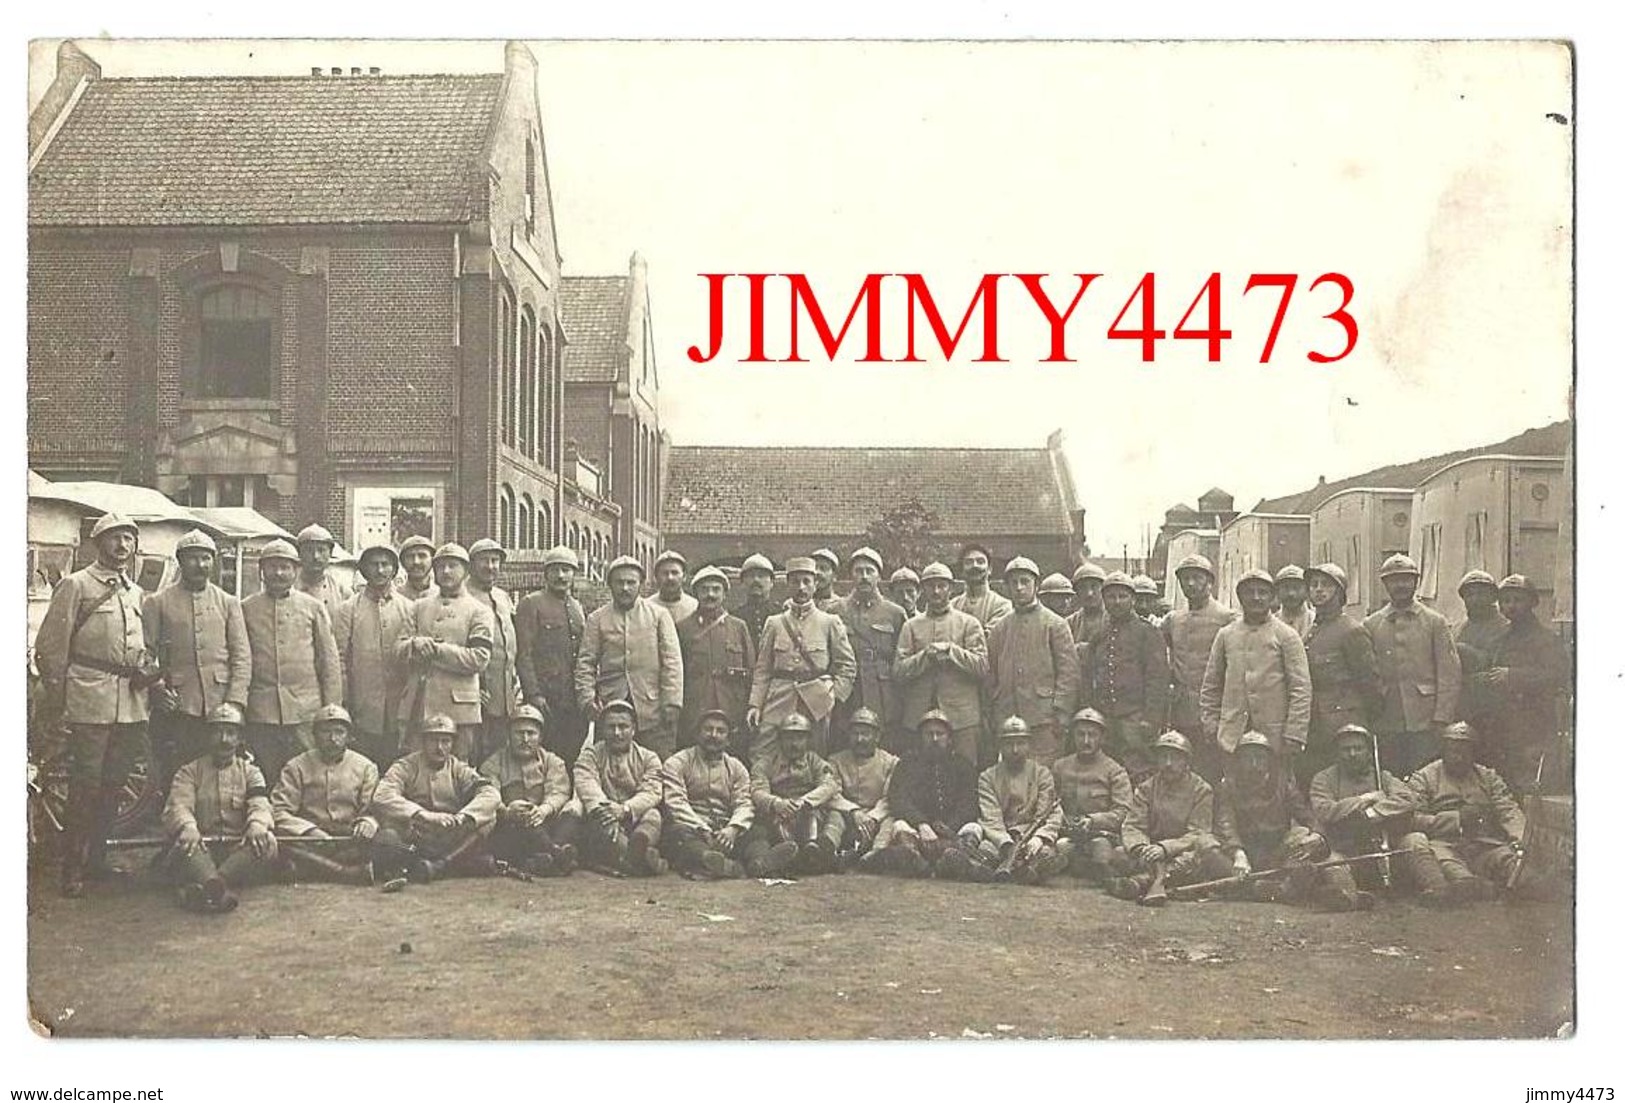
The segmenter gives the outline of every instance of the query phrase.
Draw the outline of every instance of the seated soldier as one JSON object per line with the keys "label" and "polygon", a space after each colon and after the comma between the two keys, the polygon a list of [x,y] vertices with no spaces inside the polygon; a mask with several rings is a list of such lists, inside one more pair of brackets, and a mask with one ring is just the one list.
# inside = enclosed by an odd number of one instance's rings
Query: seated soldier
{"label": "seated soldier", "polygon": [[908,877],[929,877],[947,848],[954,843],[961,828],[979,819],[976,765],[953,751],[954,732],[948,715],[937,708],[923,712],[918,725],[919,749],[903,755],[893,770],[887,796],[893,827],[889,844],[874,845],[864,860],[864,867]]}
{"label": "seated soldier", "polygon": [[[1309,801],[1318,831],[1328,840],[1332,858],[1345,858],[1395,849],[1405,851],[1391,862],[1393,871],[1403,874],[1418,893],[1423,905],[1447,906],[1446,882],[1426,835],[1416,829],[1415,816],[1421,802],[1409,785],[1385,771],[1377,779],[1373,737],[1365,727],[1350,723],[1339,729],[1336,736],[1334,764],[1318,772],[1311,781]],[[1355,867],[1328,868],[1322,874],[1325,884],[1351,898],[1362,886],[1377,887],[1391,870],[1389,862]]]}
{"label": "seated soldier", "polygon": [[326,705],[315,714],[312,731],[315,747],[297,755],[286,764],[270,800],[276,830],[284,837],[297,836],[302,840],[350,840],[349,844],[312,845],[290,840],[280,848],[287,872],[297,876],[356,884],[371,884],[369,840],[373,839],[379,824],[370,809],[379,780],[378,768],[370,759],[349,748],[352,726],[350,715],[342,705]]}
{"label": "seated soldier", "polygon": [[1419,768],[1407,781],[1421,802],[1415,824],[1427,834],[1432,853],[1437,859],[1453,903],[1489,898],[1517,884],[1526,820],[1504,781],[1493,768],[1475,763],[1477,734],[1468,722],[1458,721],[1444,729],[1440,758]]}
{"label": "seated soldier", "polygon": [[170,846],[160,858],[160,865],[179,885],[179,900],[183,907],[208,914],[232,911],[239,902],[230,889],[267,875],[277,850],[268,792],[261,772],[242,747],[243,715],[236,705],[224,702],[209,714],[211,751],[177,770],[162,815],[163,825],[170,838]]}
{"label": "seated soldier", "polygon": [[945,852],[937,868],[938,875],[953,880],[995,881],[1012,880],[1026,884],[1038,884],[1067,868],[1074,850],[1071,841],[1061,838],[1063,816],[1050,769],[1030,758],[1031,737],[1027,723],[1021,717],[1009,717],[999,730],[999,761],[978,775],[979,820],[962,826],[954,847]]}
{"label": "seated soldier", "polygon": [[573,796],[570,772],[562,758],[542,746],[544,723],[541,711],[529,704],[515,705],[508,719],[508,744],[486,759],[479,772],[497,786],[502,802],[489,842],[492,855],[513,869],[541,876],[565,876],[576,867],[575,841],[581,822],[580,804]]}
{"label": "seated soldier", "polygon": [[746,871],[736,855],[742,852],[740,844],[755,818],[749,771],[740,760],[727,752],[733,734],[728,712],[712,708],[699,714],[695,745],[677,751],[662,767],[663,801],[667,819],[664,842],[667,857],[685,877],[716,879],[741,878]]}
{"label": "seated soldier", "polygon": [[806,716],[795,712],[782,720],[775,740],[759,754],[751,769],[752,795],[757,817],[743,843],[743,860],[747,873],[754,878],[786,873],[813,875],[831,872],[835,867],[834,857],[844,830],[844,822],[829,808],[839,791],[839,781],[830,763],[811,751],[812,725]]}
{"label": "seated soldier", "polygon": [[882,733],[879,716],[870,708],[861,705],[850,717],[848,735],[850,746],[832,755],[829,761],[840,782],[840,791],[831,805],[830,822],[840,822],[846,845],[838,851],[838,865],[847,869],[860,859],[885,848],[889,843],[894,830],[887,793],[891,777],[899,760],[897,756],[879,747]]}
{"label": "seated soldier", "polygon": [[373,809],[381,824],[373,840],[373,868],[384,892],[398,892],[410,882],[426,883],[447,875],[477,876],[494,874],[496,867],[484,844],[495,820],[501,797],[494,784],[452,753],[460,735],[457,724],[449,715],[437,714],[424,719],[415,736],[419,748],[390,765],[375,790]]}
{"label": "seated soldier", "polygon": [[1313,895],[1317,904],[1330,910],[1341,911],[1370,908],[1373,901],[1369,893],[1346,894],[1336,883],[1319,884],[1321,871],[1308,864],[1326,858],[1329,849],[1324,838],[1313,830],[1313,813],[1297,785],[1293,771],[1277,760],[1267,736],[1250,730],[1239,738],[1232,766],[1218,786],[1215,804],[1215,831],[1223,854],[1230,859],[1233,874],[1246,879],[1256,870],[1291,869],[1282,883],[1273,880],[1241,881],[1239,896],[1304,904]]}
{"label": "seated soldier", "polygon": [[604,704],[596,723],[597,737],[582,748],[572,773],[584,816],[582,835],[584,859],[589,867],[612,876],[656,876],[665,872],[668,866],[658,851],[662,826],[660,806],[663,795],[661,761],[655,752],[635,742],[637,719],[633,704],[621,699]]}
{"label": "seated soldier", "polygon": [[1063,836],[1072,842],[1074,849],[1069,871],[1091,883],[1101,883],[1109,876],[1127,874],[1130,864],[1121,844],[1121,830],[1132,800],[1133,790],[1127,770],[1101,750],[1107,727],[1105,716],[1093,708],[1083,708],[1073,715],[1070,732],[1076,752],[1058,760],[1052,770],[1063,815]]}
{"label": "seated soldier", "polygon": [[1134,863],[1135,873],[1109,881],[1107,890],[1114,896],[1152,906],[1167,904],[1165,886],[1221,878],[1231,874],[1230,864],[1221,856],[1213,830],[1213,792],[1208,783],[1191,771],[1191,746],[1182,734],[1170,730],[1157,739],[1153,748],[1157,770],[1137,787],[1122,833],[1122,844]]}

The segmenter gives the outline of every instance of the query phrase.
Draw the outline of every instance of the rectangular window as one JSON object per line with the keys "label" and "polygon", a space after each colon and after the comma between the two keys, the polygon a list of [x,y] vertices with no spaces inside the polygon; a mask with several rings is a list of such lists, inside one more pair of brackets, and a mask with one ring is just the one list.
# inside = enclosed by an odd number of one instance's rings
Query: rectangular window
{"label": "rectangular window", "polygon": [[1484,548],[1488,517],[1487,512],[1479,511],[1468,515],[1465,520],[1465,554],[1463,566],[1464,571],[1472,569],[1482,570],[1486,568]]}
{"label": "rectangular window", "polygon": [[230,398],[271,399],[273,374],[272,307],[270,297],[252,288],[229,285],[207,292],[200,301],[199,390],[202,398]]}
{"label": "rectangular window", "polygon": [[1441,525],[1437,523],[1425,525],[1421,545],[1421,578],[1418,590],[1418,597],[1431,600],[1437,598],[1441,535]]}

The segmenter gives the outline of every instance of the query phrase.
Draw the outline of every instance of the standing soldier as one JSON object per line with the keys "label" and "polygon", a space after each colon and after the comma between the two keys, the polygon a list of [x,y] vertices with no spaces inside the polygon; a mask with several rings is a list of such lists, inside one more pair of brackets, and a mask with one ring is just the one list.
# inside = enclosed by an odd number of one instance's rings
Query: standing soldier
{"label": "standing soldier", "polygon": [[1190,744],[1181,733],[1170,731],[1159,737],[1154,747],[1158,770],[1137,787],[1122,832],[1123,847],[1135,865],[1136,873],[1109,881],[1108,891],[1118,898],[1135,900],[1144,906],[1161,906],[1167,903],[1166,887],[1228,876],[1232,868],[1218,851],[1218,841],[1213,832],[1214,795],[1211,786],[1191,770]]}
{"label": "standing soldier", "polygon": [[919,725],[919,748],[902,756],[893,771],[887,794],[893,825],[891,845],[876,850],[873,862],[884,872],[910,877],[927,877],[948,848],[955,845],[960,830],[980,817],[977,789],[978,774],[973,762],[953,751],[954,730],[947,714],[934,708],[922,715]]}
{"label": "standing soldier", "polygon": [[576,867],[575,841],[581,824],[581,805],[573,794],[570,769],[560,757],[541,746],[544,722],[541,712],[529,704],[516,705],[510,719],[507,745],[486,759],[478,770],[497,787],[502,801],[491,837],[492,855],[511,866],[539,876],[565,876]]}
{"label": "standing soldier", "polygon": [[1075,593],[1075,605],[1066,620],[1077,644],[1092,643],[1105,627],[1106,614],[1101,592],[1108,573],[1092,562],[1085,561],[1074,572],[1071,580]]}
{"label": "standing soldier", "polygon": [[1063,574],[1056,572],[1045,577],[1040,583],[1038,589],[1038,600],[1046,608],[1064,619],[1071,609],[1075,594],[1072,583]]}
{"label": "standing soldier", "polygon": [[657,592],[649,600],[666,609],[676,626],[680,626],[697,608],[696,597],[684,591],[683,586],[687,568],[686,559],[675,549],[666,549],[656,558],[653,568]]}
{"label": "standing soldier", "polygon": [[295,755],[314,746],[310,723],[323,705],[342,703],[343,672],[327,607],[321,601],[293,587],[300,554],[284,540],[272,540],[262,549],[259,562],[263,589],[241,602],[251,653],[251,678],[248,692],[246,738],[257,764],[268,777],[279,778],[284,765]]}
{"label": "standing soldier", "polygon": [[165,789],[178,766],[208,752],[210,743],[207,717],[224,701],[246,708],[250,669],[249,645],[240,602],[211,581],[217,550],[214,541],[200,530],[190,531],[177,542],[175,553],[181,572],[178,582],[143,601],[141,613],[145,640],[163,677],[158,703],[160,711],[151,725],[158,778]]}
{"label": "standing soldier", "polygon": [[[953,575],[947,566],[935,561],[921,571],[923,611],[906,622],[899,637],[898,654],[893,673],[901,688],[903,729],[917,731],[926,713],[940,709],[953,727],[952,750],[974,768],[977,761],[978,743],[983,726],[981,686],[989,671],[986,639],[982,624],[972,615],[950,607]],[[920,747],[918,740],[904,740],[900,734],[898,743],[888,748],[905,757]]]}
{"label": "standing soldier", "polygon": [[1203,727],[1200,703],[1201,688],[1214,640],[1220,629],[1236,619],[1236,612],[1211,597],[1216,578],[1210,560],[1194,553],[1182,559],[1175,570],[1176,579],[1188,603],[1188,608],[1173,610],[1163,622],[1162,631],[1167,644],[1173,693],[1170,727],[1185,735],[1194,749],[1194,767],[1197,773],[1212,782],[1218,779],[1222,770],[1222,760],[1216,746],[1207,740]]}
{"label": "standing soldier", "polygon": [[560,544],[542,556],[544,588],[522,597],[515,612],[516,665],[525,701],[542,711],[546,719],[543,746],[573,766],[586,734],[586,720],[577,701],[574,682],[575,667],[585,628],[585,613],[572,591],[579,563],[574,550]]}
{"label": "standing soldier", "polygon": [[698,602],[695,612],[676,627],[684,674],[683,711],[677,749],[695,746],[702,721],[707,714],[718,711],[727,717],[730,732],[742,742],[748,742],[745,722],[756,655],[749,628],[743,620],[728,613],[724,605],[729,583],[726,575],[715,566],[702,567],[695,575],[692,584]]}
{"label": "standing soldier", "polygon": [[[480,676],[489,664],[495,629],[491,610],[465,592],[470,560],[465,549],[453,542],[437,548],[433,561],[437,592],[415,603],[410,631],[397,645],[397,655],[408,668],[406,683],[396,714],[408,732],[420,730],[427,716],[449,718],[457,727],[457,736],[450,753],[465,765],[478,750],[481,713]],[[411,751],[411,745],[403,738],[402,748]]]}
{"label": "standing soldier", "polygon": [[1293,763],[1299,783],[1306,791],[1314,776],[1331,764],[1336,754],[1336,734],[1347,724],[1367,725],[1373,704],[1380,699],[1376,662],[1370,638],[1363,625],[1345,612],[1346,575],[1338,565],[1328,562],[1304,571],[1315,618],[1304,639],[1312,683],[1311,719],[1305,752]]}
{"label": "standing soldier", "polygon": [[880,851],[889,844],[893,829],[887,793],[898,757],[879,747],[881,729],[878,715],[866,706],[853,711],[850,728],[851,745],[831,756],[830,763],[840,782],[840,790],[830,809],[844,820],[846,848],[843,855],[855,859]]}
{"label": "standing soldier", "polygon": [[1144,574],[1133,576],[1134,614],[1154,627],[1160,627],[1160,592],[1153,579]]}
{"label": "standing soldier", "polygon": [[746,724],[758,733],[752,747],[753,764],[774,746],[777,730],[790,716],[799,714],[810,720],[809,741],[814,754],[826,752],[829,744],[829,719],[834,707],[852,693],[856,663],[842,619],[816,607],[814,597],[818,569],[811,558],[798,557],[788,560],[786,572],[792,595],[785,610],[768,618],[759,644]]}
{"label": "standing soldier", "polygon": [[967,613],[976,618],[985,630],[1010,613],[1013,607],[1010,601],[990,588],[991,555],[986,548],[973,542],[962,547],[959,560],[960,574],[965,583],[964,592],[952,599],[951,606],[956,610]]}
{"label": "standing soldier", "polygon": [[53,699],[69,732],[70,767],[61,891],[67,897],[82,896],[86,871],[98,878],[112,874],[105,864],[105,842],[116,811],[118,793],[142,752],[148,715],[147,686],[157,679],[156,668],[147,653],[141,613],[142,591],[129,577],[138,545],[138,529],[130,520],[109,512],[99,519],[90,533],[97,561],[63,579],[56,587],[36,639],[35,656],[48,699]]}
{"label": "standing soldier", "polygon": [[514,604],[510,594],[495,584],[506,559],[506,550],[495,539],[481,538],[469,549],[470,569],[466,588],[469,596],[490,610],[494,628],[490,661],[480,675],[482,728],[481,744],[473,761],[482,761],[508,746],[507,726],[520,697],[521,689],[517,674],[518,643],[514,618]]}
{"label": "standing soldier", "polygon": [[331,575],[330,566],[336,541],[329,531],[319,524],[311,524],[300,531],[297,538],[300,567],[297,589],[318,600],[326,607],[331,620],[352,592],[349,586],[340,583]]}
{"label": "standing soldier", "polygon": [[575,671],[576,704],[591,719],[610,701],[628,701],[635,708],[640,742],[663,759],[675,751],[683,701],[684,673],[676,628],[665,608],[639,595],[644,575],[642,564],[632,556],[621,556],[612,561],[606,574],[612,601],[588,613]]}
{"label": "standing soldier", "polygon": [[396,587],[408,600],[415,601],[430,595],[434,590],[433,571],[433,561],[435,547],[431,540],[421,535],[412,535],[401,543],[398,554],[401,572],[396,581]]}
{"label": "standing soldier", "polygon": [[1311,714],[1311,683],[1305,646],[1298,635],[1269,612],[1274,593],[1274,580],[1263,570],[1246,571],[1236,585],[1243,618],[1224,627],[1217,633],[1202,684],[1201,705],[1205,737],[1217,743],[1226,765],[1244,733],[1255,730],[1268,737],[1274,754],[1298,754],[1306,745]]}
{"label": "standing soldier", "polygon": [[981,772],[978,779],[979,820],[960,829],[958,854],[945,853],[938,870],[952,880],[1001,880],[1006,869],[1010,877],[1022,884],[1039,884],[1068,867],[1073,845],[1061,836],[1063,816],[1051,770],[1031,758],[1029,727],[1019,716],[1011,716],[999,726],[999,761]]}
{"label": "standing soldier", "polygon": [[1280,606],[1275,616],[1298,633],[1299,637],[1306,640],[1315,616],[1313,608],[1306,603],[1309,596],[1305,570],[1294,564],[1288,564],[1280,569],[1275,576],[1276,593]]}
{"label": "standing soldier", "polygon": [[1134,613],[1132,581],[1124,572],[1112,572],[1106,579],[1102,592],[1107,620],[1093,643],[1081,646],[1081,700],[1104,715],[1107,753],[1124,767],[1136,784],[1153,771],[1151,745],[1167,714],[1169,677],[1167,653],[1163,634]]}
{"label": "standing soldier", "polygon": [[821,548],[811,554],[816,570],[816,581],[813,602],[818,609],[828,612],[834,611],[832,607],[839,600],[834,593],[834,581],[840,567],[839,555],[827,548]]}
{"label": "standing soldier", "polygon": [[366,583],[341,606],[333,624],[338,657],[344,674],[345,699],[354,729],[355,749],[385,770],[400,753],[400,719],[396,712],[406,686],[407,667],[399,655],[401,641],[411,635],[414,623],[412,601],[393,586],[398,561],[395,551],[384,543],[362,550],[358,569]]}
{"label": "standing soldier", "polygon": [[295,756],[284,767],[269,797],[275,828],[283,837],[296,836],[312,839],[351,839],[349,844],[318,849],[292,841],[280,849],[286,866],[298,876],[357,884],[371,884],[371,874],[367,867],[371,841],[379,824],[370,811],[380,776],[376,763],[348,747],[352,731],[351,716],[343,706],[328,705],[319,710],[313,722],[314,748]]}
{"label": "standing soldier", "polygon": [[1121,830],[1132,803],[1133,785],[1126,769],[1101,751],[1107,727],[1106,718],[1094,708],[1083,708],[1074,715],[1071,728],[1076,752],[1057,761],[1053,773],[1063,815],[1063,833],[1075,847],[1070,871],[1090,882],[1101,883],[1109,876],[1128,873],[1128,861],[1121,844]]}
{"label": "standing soldier", "polygon": [[863,547],[852,553],[847,565],[855,586],[852,592],[831,609],[844,623],[856,662],[856,678],[853,692],[838,715],[845,717],[860,707],[868,707],[879,719],[881,733],[886,736],[896,731],[900,723],[901,699],[893,684],[893,672],[899,636],[907,617],[903,608],[880,595],[879,582],[883,564],[880,554],[871,548]]}
{"label": "standing soldier", "polygon": [[1542,757],[1555,750],[1560,727],[1560,713],[1568,683],[1567,656],[1558,638],[1535,617],[1539,594],[1522,574],[1511,574],[1500,582],[1499,602],[1510,625],[1491,651],[1486,679],[1497,706],[1494,711],[1498,751],[1506,781],[1517,794],[1533,793]]}
{"label": "standing soldier", "polygon": [[693,878],[728,879],[744,877],[745,870],[737,855],[742,854],[741,841],[753,823],[755,815],[749,771],[741,761],[726,751],[732,737],[732,723],[727,712],[713,708],[700,714],[696,742],[667,759],[662,768],[663,800],[667,823],[664,846],[668,858],[684,876]]}
{"label": "standing soldier", "polygon": [[753,646],[760,648],[762,634],[767,618],[777,612],[771,601],[774,579],[774,566],[766,556],[756,552],[745,559],[741,568],[740,577],[746,593],[745,601],[736,612],[750,630]]}
{"label": "standing soldier", "polygon": [[1367,617],[1364,624],[1373,641],[1384,700],[1375,725],[1383,761],[1402,777],[1411,773],[1439,754],[1439,736],[1445,726],[1455,720],[1461,688],[1461,662],[1444,616],[1414,600],[1421,573],[1411,557],[1399,553],[1386,559],[1378,573],[1389,597],[1388,603]]}
{"label": "standing soldier", "polygon": [[906,566],[895,569],[891,576],[889,589],[891,600],[903,609],[907,617],[912,617],[920,611],[919,603],[920,578],[917,572]]}
{"label": "standing soldier", "polygon": [[[1008,563],[1003,576],[1013,597],[1013,612],[1001,619],[988,630],[989,664],[992,682],[993,723],[1000,724],[1014,715],[1026,721],[1032,758],[1047,770],[1061,754],[1061,734],[1076,707],[1078,660],[1071,634],[1062,618],[1037,602],[1038,570],[1033,560],[1018,556]],[[985,759],[990,765],[1001,749],[985,748]]]}
{"label": "standing soldier", "polygon": [[658,849],[662,827],[660,807],[663,798],[662,763],[657,754],[637,741],[638,717],[634,705],[622,698],[605,701],[598,715],[599,737],[584,746],[573,770],[574,785],[584,813],[583,831],[584,857],[592,868],[615,875],[658,876],[668,868]]}
{"label": "standing soldier", "polygon": [[1490,688],[1488,674],[1491,655],[1510,625],[1498,606],[1499,593],[1496,581],[1486,570],[1472,570],[1463,575],[1457,589],[1466,609],[1466,620],[1452,630],[1462,668],[1462,693],[1458,710],[1461,717],[1487,736],[1482,750],[1492,756],[1499,748],[1493,733],[1495,694]]}

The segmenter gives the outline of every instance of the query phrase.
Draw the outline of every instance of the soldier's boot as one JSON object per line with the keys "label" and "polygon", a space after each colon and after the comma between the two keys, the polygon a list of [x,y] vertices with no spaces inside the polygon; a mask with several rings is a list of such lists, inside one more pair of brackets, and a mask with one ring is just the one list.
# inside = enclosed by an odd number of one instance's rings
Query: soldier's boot
{"label": "soldier's boot", "polygon": [[800,869],[804,875],[811,876],[828,874],[834,871],[836,866],[835,853],[825,840],[817,839],[805,845],[801,850]]}
{"label": "soldier's boot", "polygon": [[878,852],[871,852],[871,857],[878,856],[881,870],[896,876],[918,879],[929,876],[931,871],[929,864],[917,848],[910,842],[901,842],[888,847]]}
{"label": "soldier's boot", "polygon": [[575,870],[578,866],[578,852],[573,843],[564,843],[556,846],[552,854],[553,862],[553,876],[566,876]]}
{"label": "soldier's boot", "polygon": [[1137,900],[1140,905],[1150,907],[1161,907],[1167,905],[1168,897],[1164,883],[1166,878],[1166,864],[1158,861],[1152,869],[1150,882]]}
{"label": "soldier's boot", "polygon": [[1146,873],[1119,876],[1112,878],[1106,883],[1106,892],[1115,898],[1126,900],[1138,900],[1150,885],[1152,881],[1151,875]]}
{"label": "soldier's boot", "polygon": [[786,839],[775,844],[766,851],[750,860],[746,866],[749,876],[758,878],[776,876],[788,870],[796,860],[800,850],[796,843]]}
{"label": "soldier's boot", "polygon": [[203,882],[200,888],[204,912],[215,914],[223,914],[234,910],[238,905],[238,898],[231,893],[224,877],[217,875]]}
{"label": "soldier's boot", "polygon": [[539,851],[526,857],[522,864],[523,870],[533,876],[544,877],[555,875],[556,861],[554,854],[546,851]]}
{"label": "soldier's boot", "polygon": [[1451,880],[1448,884],[1447,895],[1452,903],[1461,904],[1477,902],[1492,899],[1494,895],[1494,887],[1492,883],[1478,876],[1469,874],[1468,876]]}
{"label": "soldier's boot", "polygon": [[629,863],[632,873],[641,876],[657,876],[665,873],[669,867],[667,862],[660,854],[651,835],[640,830],[633,833],[629,843]]}
{"label": "soldier's boot", "polygon": [[949,845],[937,863],[937,875],[945,879],[978,883],[992,883],[994,879],[993,865],[977,850]]}
{"label": "soldier's boot", "polygon": [[1440,862],[1424,838],[1417,833],[1406,837],[1402,844],[1406,852],[1403,856],[1404,869],[1416,890],[1419,902],[1429,908],[1444,908],[1452,906],[1454,901],[1448,890],[1448,883]]}
{"label": "soldier's boot", "polygon": [[406,877],[413,884],[428,884],[437,879],[443,871],[443,863],[415,855],[406,863]]}
{"label": "soldier's boot", "polygon": [[745,874],[744,868],[739,862],[716,850],[707,850],[702,853],[700,863],[706,874],[713,879],[717,880],[742,878]]}

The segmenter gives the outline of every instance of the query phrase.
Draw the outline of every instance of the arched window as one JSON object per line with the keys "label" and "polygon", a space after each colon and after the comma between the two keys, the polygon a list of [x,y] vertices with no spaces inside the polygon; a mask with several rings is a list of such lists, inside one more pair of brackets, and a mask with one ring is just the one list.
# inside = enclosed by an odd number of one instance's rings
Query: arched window
{"label": "arched window", "polygon": [[545,500],[538,504],[536,517],[537,537],[537,547],[541,548],[552,547],[555,541],[552,532],[552,522],[550,510]]}
{"label": "arched window", "polygon": [[511,548],[514,516],[514,492],[510,486],[503,484],[500,489],[499,499],[498,537],[505,545]]}
{"label": "arched window", "polygon": [[511,294],[504,288],[500,295],[498,317],[498,335],[500,352],[499,417],[502,442],[511,446],[514,442],[513,430],[515,398],[513,384],[515,347],[513,302]]}
{"label": "arched window", "polygon": [[552,366],[554,343],[551,327],[544,322],[539,327],[539,351],[537,359],[539,381],[537,388],[539,396],[537,419],[538,460],[544,467],[554,467],[552,423],[554,395]]}
{"label": "arched window", "polygon": [[572,522],[569,527],[569,545],[579,556],[583,555],[584,551],[581,540],[581,533],[578,524]]}
{"label": "arched window", "polygon": [[518,382],[518,432],[517,447],[520,452],[528,457],[534,457],[535,401],[535,361],[536,357],[534,316],[529,306],[521,308],[518,335],[520,358]]}
{"label": "arched window", "polygon": [[533,500],[527,492],[521,498],[519,506],[519,529],[516,547],[527,549],[535,547],[535,535],[533,526],[534,516],[534,507]]}
{"label": "arched window", "polygon": [[199,357],[195,396],[202,398],[248,399],[276,399],[275,343],[273,329],[276,311],[272,296],[257,288],[239,283],[224,283],[205,291],[198,300],[199,335]]}

